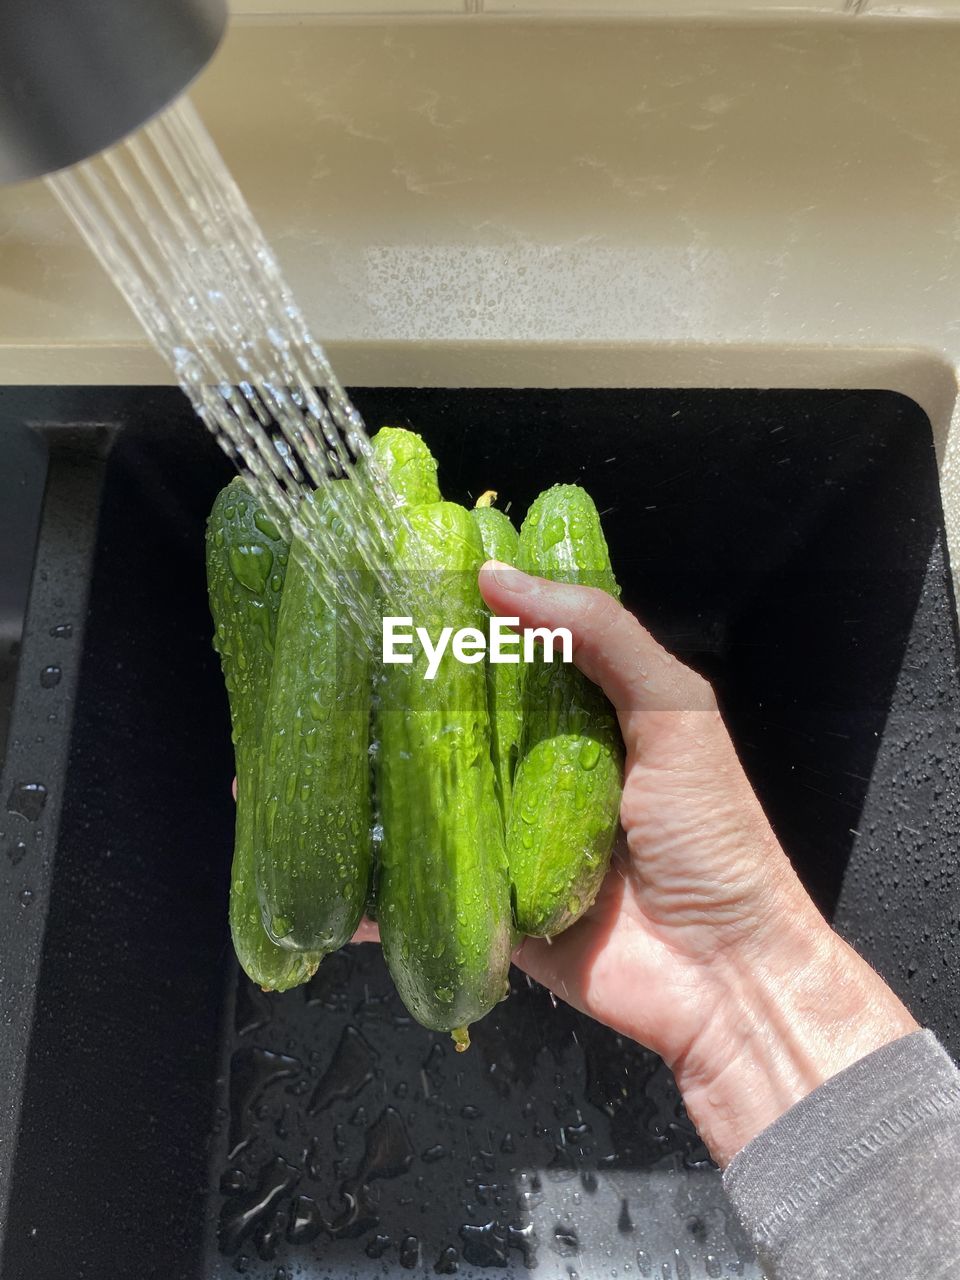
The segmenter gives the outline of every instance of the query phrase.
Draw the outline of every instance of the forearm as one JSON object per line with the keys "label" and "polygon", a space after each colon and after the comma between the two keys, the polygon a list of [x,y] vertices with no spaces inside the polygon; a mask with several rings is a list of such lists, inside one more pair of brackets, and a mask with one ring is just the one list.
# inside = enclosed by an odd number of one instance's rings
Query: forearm
{"label": "forearm", "polygon": [[779,933],[726,958],[721,992],[700,1034],[673,1067],[687,1110],[717,1162],[724,1167],[743,1146],[819,1085],[874,1050],[917,1029],[916,1020],[868,964],[828,927],[807,899],[784,913]]}

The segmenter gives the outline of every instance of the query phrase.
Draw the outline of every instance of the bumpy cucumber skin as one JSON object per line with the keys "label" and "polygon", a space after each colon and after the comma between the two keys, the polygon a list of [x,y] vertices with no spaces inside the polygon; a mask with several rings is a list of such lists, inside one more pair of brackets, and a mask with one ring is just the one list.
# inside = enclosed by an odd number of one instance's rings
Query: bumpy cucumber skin
{"label": "bumpy cucumber skin", "polygon": [[[517,927],[526,935],[551,937],[565,930],[593,903],[607,869],[618,826],[622,784],[623,748],[615,713],[602,692],[576,669],[555,656],[552,664],[540,660],[523,666],[521,682],[523,728],[507,832],[507,845]],[[530,507],[520,533],[518,568],[548,579],[598,587],[620,597],[595,504],[580,486],[557,485],[541,494]]]}
{"label": "bumpy cucumber skin", "polygon": [[[264,928],[279,947],[327,954],[348,942],[360,921],[368,892],[372,854],[369,746],[371,683],[370,654],[358,627],[333,596],[333,589],[311,579],[309,547],[296,540],[292,546],[277,624],[275,658],[264,725],[258,800],[262,837],[257,843],[256,878]],[[333,496],[321,492],[304,511],[305,524],[329,525],[337,519]],[[342,572],[352,574],[361,590],[372,590],[372,576],[362,571],[347,550]]]}
{"label": "bumpy cucumber skin", "polygon": [[209,601],[215,628],[214,646],[220,657],[229,700],[237,777],[235,841],[230,890],[229,917],[235,952],[245,973],[266,990],[286,990],[310,979],[321,957],[306,953],[295,954],[275,946],[263,929],[255,882],[257,785],[262,727],[268,699],[278,615],[288,555],[287,546],[241,479],[236,477],[218,494],[207,523],[206,555]]}
{"label": "bumpy cucumber skin", "polygon": [[[448,650],[433,681],[424,680],[426,661],[416,645],[413,664],[384,666],[380,690],[378,784],[383,831],[377,913],[385,958],[403,1002],[416,1021],[435,1030],[452,1032],[460,1049],[468,1043],[464,1028],[488,1012],[506,993],[512,940],[508,879],[501,818],[495,792],[484,664],[463,665]],[[453,503],[440,503],[411,509],[409,529],[401,533],[396,550],[398,564],[412,563],[437,569],[436,580],[421,593],[423,611],[413,624],[427,627],[434,640],[442,626],[485,628],[476,574],[484,556],[479,532],[466,511]]]}
{"label": "bumpy cucumber skin", "polygon": [[[486,663],[488,703],[492,734],[492,752],[498,795],[505,824],[509,816],[521,727],[520,690],[520,665]],[[474,507],[470,513],[481,534],[484,558],[515,565],[518,554],[519,536],[508,516],[502,511],[488,505]]]}
{"label": "bumpy cucumber skin", "polygon": [[[418,434],[407,429],[384,426],[371,439],[372,456],[389,482],[400,507],[431,504],[441,500],[437,476],[437,463],[427,445]],[[376,920],[377,883],[379,872],[379,846],[374,844],[372,873],[365,914],[368,919]],[[391,612],[385,601],[381,601],[383,613]]]}
{"label": "bumpy cucumber skin", "polygon": [[428,447],[419,435],[402,428],[382,427],[371,440],[372,455],[389,479],[402,506],[415,506],[439,502],[441,498],[437,478],[437,464]]}

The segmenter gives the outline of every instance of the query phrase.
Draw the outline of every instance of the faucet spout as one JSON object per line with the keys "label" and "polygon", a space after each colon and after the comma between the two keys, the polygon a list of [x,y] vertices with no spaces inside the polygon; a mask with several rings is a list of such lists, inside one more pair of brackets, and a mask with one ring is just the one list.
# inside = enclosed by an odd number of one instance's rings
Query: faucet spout
{"label": "faucet spout", "polygon": [[69,0],[4,0],[0,10],[0,183],[15,182],[51,173],[92,156],[131,133],[175,99],[201,71],[217,48],[226,24],[226,0]]}

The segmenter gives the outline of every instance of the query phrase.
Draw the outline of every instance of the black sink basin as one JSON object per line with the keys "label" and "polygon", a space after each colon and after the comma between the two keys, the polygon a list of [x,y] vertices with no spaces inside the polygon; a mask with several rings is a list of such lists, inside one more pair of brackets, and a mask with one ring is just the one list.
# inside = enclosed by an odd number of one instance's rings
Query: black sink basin
{"label": "black sink basin", "polygon": [[[652,1277],[662,1280],[759,1274],[662,1062],[569,1010],[514,972],[512,997],[475,1029],[473,1050],[463,1057],[405,1016],[375,948],[349,949],[328,960],[308,988],[267,998],[237,976],[224,919],[233,820],[227,713],[206,610],[201,529],[213,495],[231,471],[174,390],[7,392],[7,418],[74,425],[54,448],[28,619],[11,733],[24,746],[5,761],[0,848],[19,852],[0,859],[0,1141],[0,1172],[10,1196],[3,1223],[2,1280],[204,1280],[241,1274],[272,1279],[500,1271],[551,1278]],[[913,403],[889,393],[599,391],[543,392],[357,390],[367,423],[409,423],[424,433],[439,457],[445,495],[463,501],[492,486],[519,516],[540,486],[581,480],[600,506],[626,601],[671,648],[715,681],[744,762],[789,852],[820,904],[953,1050],[960,1053],[958,938],[958,646],[930,424]],[[38,693],[54,627],[72,611],[79,677]],[[45,788],[37,813],[6,798],[23,783]]]}

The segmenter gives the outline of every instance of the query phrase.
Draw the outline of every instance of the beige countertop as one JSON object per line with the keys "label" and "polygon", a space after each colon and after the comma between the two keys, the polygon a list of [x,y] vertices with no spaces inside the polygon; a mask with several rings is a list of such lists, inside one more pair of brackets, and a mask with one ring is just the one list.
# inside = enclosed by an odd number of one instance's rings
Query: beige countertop
{"label": "beige countertop", "polygon": [[[730,3],[727,16],[696,16],[711,5],[672,5],[673,19],[658,18],[662,3],[585,6],[497,0],[401,5],[436,15],[383,20],[381,4],[237,0],[238,19],[193,97],[345,383],[382,385],[817,386],[893,388],[914,397],[932,418],[955,564],[960,564],[960,483],[955,475],[957,374],[960,357],[960,102],[955,71],[960,61],[960,7],[881,5],[854,16],[850,4],[788,5]],[[172,379],[42,183],[0,190],[0,383],[156,383]]]}

